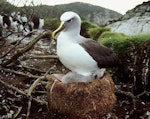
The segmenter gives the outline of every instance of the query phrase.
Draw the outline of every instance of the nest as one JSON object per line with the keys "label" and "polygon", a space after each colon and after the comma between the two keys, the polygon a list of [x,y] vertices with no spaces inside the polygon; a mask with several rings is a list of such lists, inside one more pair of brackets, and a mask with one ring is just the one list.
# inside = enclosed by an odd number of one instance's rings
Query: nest
{"label": "nest", "polygon": [[63,83],[56,79],[56,77],[52,76],[49,80],[49,82],[47,86],[47,94],[48,100],[49,114],[50,118],[61,119],[65,118],[66,119],[100,119],[110,112],[111,112],[116,101],[116,98],[114,92],[114,84],[112,79],[109,73],[105,72],[104,76],[100,79],[93,80],[92,82],[85,82]]}

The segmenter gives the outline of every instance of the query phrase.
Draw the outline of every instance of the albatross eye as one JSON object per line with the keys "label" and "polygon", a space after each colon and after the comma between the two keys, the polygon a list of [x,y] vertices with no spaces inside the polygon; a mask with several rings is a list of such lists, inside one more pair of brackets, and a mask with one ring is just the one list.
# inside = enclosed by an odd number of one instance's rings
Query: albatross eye
{"label": "albatross eye", "polygon": [[67,22],[72,22],[73,20],[74,19],[71,19],[67,20]]}

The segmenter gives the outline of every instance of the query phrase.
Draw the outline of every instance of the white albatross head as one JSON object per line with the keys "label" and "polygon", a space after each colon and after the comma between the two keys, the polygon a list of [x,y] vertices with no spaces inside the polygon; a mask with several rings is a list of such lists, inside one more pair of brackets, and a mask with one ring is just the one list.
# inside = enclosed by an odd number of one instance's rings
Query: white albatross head
{"label": "white albatross head", "polygon": [[59,33],[60,32],[68,33],[73,36],[74,35],[79,35],[80,34],[81,24],[81,18],[80,17],[77,13],[70,11],[63,13],[60,18],[61,22],[60,26],[52,33],[52,38],[55,38],[55,35]]}

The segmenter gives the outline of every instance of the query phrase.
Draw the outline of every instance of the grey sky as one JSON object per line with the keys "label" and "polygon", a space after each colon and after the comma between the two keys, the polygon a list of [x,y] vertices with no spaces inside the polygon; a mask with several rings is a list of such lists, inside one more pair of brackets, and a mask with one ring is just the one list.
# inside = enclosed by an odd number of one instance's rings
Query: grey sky
{"label": "grey sky", "polygon": [[85,0],[9,0],[7,0],[13,4],[17,5],[18,6],[23,6],[24,4],[28,5],[32,3],[32,2],[33,1],[34,4],[37,5],[41,4],[48,5],[53,5],[64,4],[74,2],[83,2],[88,3],[99,6],[113,10],[118,12],[122,14],[124,14],[129,10],[133,8],[137,5],[143,3],[145,1],[149,1],[147,0],[91,0],[93,1]]}

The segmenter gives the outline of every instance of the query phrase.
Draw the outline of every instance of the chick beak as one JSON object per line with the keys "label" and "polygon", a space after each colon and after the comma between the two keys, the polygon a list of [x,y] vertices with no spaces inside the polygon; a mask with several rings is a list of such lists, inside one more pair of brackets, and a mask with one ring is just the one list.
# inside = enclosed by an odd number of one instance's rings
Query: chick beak
{"label": "chick beak", "polygon": [[62,31],[63,29],[64,31],[65,25],[64,26],[65,22],[61,22],[60,26],[54,31],[52,33],[52,38],[55,39],[56,34]]}

